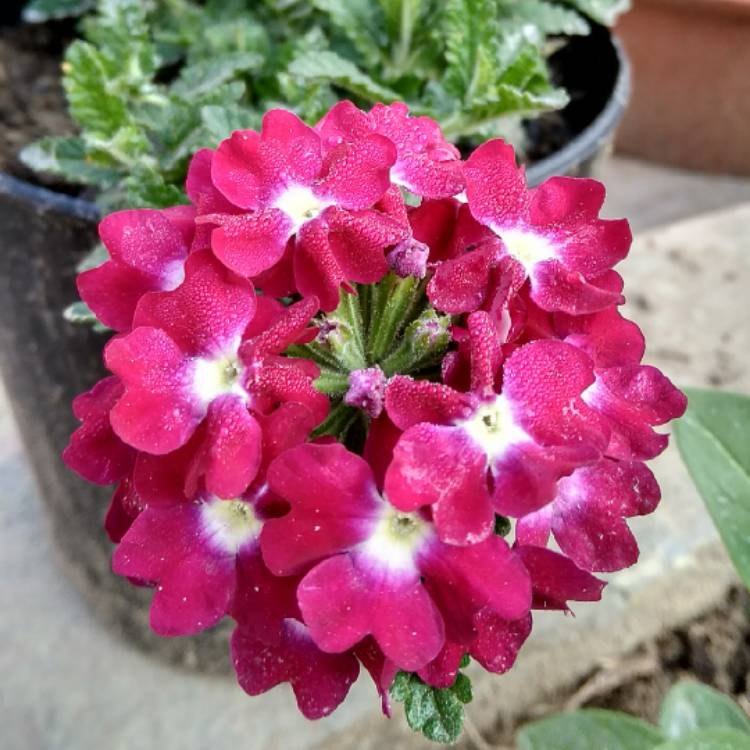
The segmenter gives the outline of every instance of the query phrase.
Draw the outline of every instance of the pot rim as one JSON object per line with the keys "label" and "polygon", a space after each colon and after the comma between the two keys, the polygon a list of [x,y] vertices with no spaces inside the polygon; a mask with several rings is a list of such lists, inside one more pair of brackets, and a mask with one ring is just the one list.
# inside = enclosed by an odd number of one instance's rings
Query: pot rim
{"label": "pot rim", "polygon": [[594,156],[607,142],[624,115],[631,92],[631,67],[621,41],[617,36],[610,32],[609,38],[617,58],[618,68],[617,76],[610,96],[605,106],[593,121],[561,148],[548,156],[529,166],[526,171],[528,181],[530,185],[536,185],[555,175],[564,175],[572,165],[584,162]]}
{"label": "pot rim", "polygon": [[[573,165],[582,163],[591,158],[602,149],[623,117],[631,92],[631,75],[630,64],[620,40],[610,30],[609,39],[617,58],[618,68],[616,80],[606,105],[590,124],[557,151],[529,166],[526,171],[528,184],[533,187],[551,176],[564,175]],[[0,194],[11,194],[33,203],[42,211],[65,215],[92,223],[98,222],[101,218],[101,211],[94,202],[62,193],[34,184],[0,171]],[[712,2],[722,2],[725,0],[712,0]],[[744,3],[750,0],[740,0]]]}

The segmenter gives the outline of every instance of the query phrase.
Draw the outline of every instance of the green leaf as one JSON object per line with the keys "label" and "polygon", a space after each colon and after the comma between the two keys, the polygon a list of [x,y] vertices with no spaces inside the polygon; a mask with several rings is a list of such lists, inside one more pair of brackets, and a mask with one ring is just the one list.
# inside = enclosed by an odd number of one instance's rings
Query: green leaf
{"label": "green leaf", "polygon": [[750,734],[750,721],[744,711],[729,698],[716,690],[698,682],[681,682],[671,689],[661,707],[659,724],[668,737],[675,738],[699,730],[715,728],[731,728]]}
{"label": "green leaf", "polygon": [[173,93],[183,96],[198,96],[210,91],[228,82],[240,74],[258,70],[264,65],[264,58],[256,52],[235,52],[225,54],[213,59],[199,61],[183,68],[178,79],[173,85],[171,89]]}
{"label": "green leaf", "polygon": [[727,548],[729,554],[745,586],[750,587],[750,396],[691,389],[687,391],[689,404],[686,414],[674,427],[677,442],[683,459]]}
{"label": "green leaf", "polygon": [[630,8],[631,4],[630,0],[562,0],[567,4],[575,8],[593,20],[608,26],[612,26],[617,19],[619,15],[625,12]]}
{"label": "green leaf", "polygon": [[350,61],[331,51],[321,51],[305,53],[295,58],[289,66],[288,73],[301,81],[311,81],[331,84],[362,98],[367,101],[389,103],[399,99],[399,94],[385,86],[380,84],[371,78]]}
{"label": "green leaf", "polygon": [[384,29],[384,20],[377,4],[369,0],[312,0],[312,5],[319,10],[327,15],[333,25],[341,31],[351,42],[354,47],[364,60],[375,66],[381,58],[381,49],[387,46],[388,41]]}
{"label": "green leaf", "polygon": [[23,20],[27,23],[43,23],[51,20],[79,16],[95,7],[96,0],[31,0],[23,9]]}
{"label": "green leaf", "polygon": [[456,741],[463,727],[463,705],[473,700],[470,680],[460,672],[453,686],[443,689],[434,688],[422,681],[415,673],[399,672],[396,676],[390,690],[391,698],[404,703],[405,715],[409,726],[415,731],[421,732],[432,741],[448,744]]}
{"label": "green leaf", "polygon": [[223,106],[219,105],[205,105],[200,112],[202,121],[208,137],[214,144],[230,136],[233,131],[248,129],[260,129],[261,117],[259,113],[238,105]]}
{"label": "green leaf", "polygon": [[86,145],[80,137],[46,137],[27,146],[20,153],[21,160],[28,166],[36,171],[59,175],[69,182],[95,185],[105,188],[115,184],[122,175],[122,171],[116,168],[113,164],[99,163],[87,151]]}
{"label": "green leaf", "polygon": [[83,301],[78,301],[68,306],[63,312],[63,317],[68,321],[77,325],[87,325],[92,327],[96,332],[105,332],[111,330],[106,326],[101,323],[91,309]]}
{"label": "green leaf", "polygon": [[445,56],[447,63],[443,84],[448,93],[468,103],[472,101],[477,94],[482,94],[494,86],[497,76],[497,38],[499,33],[493,0],[446,0],[444,11],[442,32],[444,36]]}
{"label": "green leaf", "polygon": [[112,90],[112,80],[118,76],[117,67],[92,45],[83,41],[75,41],[68,47],[63,65],[64,76],[63,81],[71,114],[84,129],[104,137],[110,137],[129,120],[125,104]]}
{"label": "green leaf", "polygon": [[683,736],[657,746],[656,750],[750,750],[750,736],[736,730],[724,728],[710,729]]}
{"label": "green leaf", "polygon": [[133,171],[124,182],[127,192],[128,205],[135,208],[149,207],[154,208],[164,208],[188,202],[184,192],[173,184],[166,183],[162,175],[152,169],[139,165]]}
{"label": "green leaf", "polygon": [[582,16],[573,9],[557,4],[552,0],[525,0],[520,3],[515,0],[500,0],[499,5],[500,16],[504,19],[504,25],[511,22],[526,33],[528,38],[538,44],[544,43],[546,36],[557,35],[578,35],[587,34],[590,30],[590,26]]}
{"label": "green leaf", "polygon": [[583,710],[565,714],[560,714],[526,725],[517,736],[518,750],[592,750],[650,750],[657,747],[665,739],[661,732],[650,725],[621,713],[599,710]]}

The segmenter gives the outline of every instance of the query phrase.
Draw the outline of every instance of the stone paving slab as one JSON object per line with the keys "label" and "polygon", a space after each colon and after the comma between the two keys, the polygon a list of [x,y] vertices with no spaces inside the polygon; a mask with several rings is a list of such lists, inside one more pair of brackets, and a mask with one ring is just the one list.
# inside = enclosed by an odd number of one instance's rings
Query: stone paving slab
{"label": "stone paving slab", "polygon": [[[375,693],[364,679],[352,692],[346,705],[327,720],[308,724],[297,714],[287,685],[250,700],[229,680],[182,673],[153,662],[136,653],[95,622],[57,566],[37,497],[4,399],[0,393],[0,714],[0,746],[5,750],[139,750],[246,748],[250,750],[371,750],[428,747],[406,733],[401,716],[388,723],[377,717]],[[722,597],[733,576],[708,519],[674,448],[655,463],[665,498],[656,515],[633,523],[642,544],[642,561],[636,568],[611,577],[604,604],[578,606],[575,619],[556,614],[538,615],[535,632],[514,671],[502,678],[476,678],[477,699],[469,711],[476,725],[483,728],[493,724],[502,712],[510,716],[594,667],[603,658],[622,653],[665,627],[670,627],[710,607]],[[750,209],[750,205],[704,216],[640,236],[623,270],[631,299],[629,313],[642,325],[650,342],[649,361],[663,368],[681,385],[714,385],[750,393]]]}

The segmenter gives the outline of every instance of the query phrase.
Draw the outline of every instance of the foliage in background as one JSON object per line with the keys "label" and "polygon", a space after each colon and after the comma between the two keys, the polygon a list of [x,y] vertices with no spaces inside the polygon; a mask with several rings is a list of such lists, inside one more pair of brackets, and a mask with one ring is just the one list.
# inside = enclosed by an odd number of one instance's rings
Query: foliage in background
{"label": "foliage in background", "polygon": [[743,711],[728,698],[712,688],[699,683],[683,682],[672,688],[661,707],[658,727],[618,712],[592,709],[556,715],[530,724],[523,728],[518,735],[518,750],[626,750],[750,750],[750,721]]}
{"label": "foliage in background", "polygon": [[677,442],[684,461],[708,509],[739,575],[746,587],[750,590],[750,397],[744,395],[693,389],[689,389],[689,409],[675,427]]}
{"label": "foliage in background", "polygon": [[79,136],[46,138],[26,148],[21,156],[30,167],[97,188],[103,208],[165,206],[184,201],[182,187],[189,155],[202,146],[214,146],[233,129],[257,126],[263,111],[281,104],[313,123],[338,99],[350,98],[364,108],[375,102],[406,101],[415,113],[430,115],[442,123],[449,141],[464,141],[518,132],[519,117],[564,106],[568,95],[552,83],[546,62],[550,36],[587,34],[590,20],[610,24],[629,0],[216,0],[46,0],[33,0],[24,11],[27,20],[39,21],[97,10],[82,19],[82,39],[75,41],[64,56],[64,84],[73,118],[81,130]]}
{"label": "foliage in background", "polygon": [[[662,705],[658,729],[624,714],[610,711],[587,710],[557,715],[525,726],[518,736],[520,750],[539,750],[554,747],[558,750],[665,750],[750,750],[750,721],[744,711],[722,694],[704,685],[683,682],[672,689]],[[674,431],[682,457],[703,499],[742,581],[750,590],[750,396],[697,389],[688,389],[689,405],[687,412],[675,425]]]}

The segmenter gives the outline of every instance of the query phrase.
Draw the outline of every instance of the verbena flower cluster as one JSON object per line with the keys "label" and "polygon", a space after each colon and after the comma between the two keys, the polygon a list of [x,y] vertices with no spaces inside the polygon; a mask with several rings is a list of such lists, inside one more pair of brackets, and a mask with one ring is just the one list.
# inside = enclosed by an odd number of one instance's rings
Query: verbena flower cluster
{"label": "verbena flower cluster", "polygon": [[327,716],[345,697],[363,664],[388,707],[388,691],[399,670],[437,689],[452,686],[467,654],[490,672],[507,672],[532,628],[532,609],[568,610],[568,601],[598,601],[605,583],[593,575],[633,565],[639,552],[625,519],[653,512],[661,494],[645,462],[664,450],[668,438],[654,429],[684,412],[685,398],[659,370],[641,363],[645,342],[637,326],[620,315],[623,282],[613,268],[628,252],[632,237],[626,220],[599,219],[605,189],[595,180],[556,177],[530,190],[509,146],[500,140],[487,141],[464,160],[429,118],[410,116],[404,104],[376,105],[368,113],[342,101],[312,128],[284,109],[267,112],[260,131],[241,131],[192,159],[186,188],[192,205],[112,213],[99,226],[111,259],[79,276],[80,296],[115,334],[103,352],[110,375],[73,402],[80,424],[64,454],[68,465],[91,482],[117,485],[106,519],[117,573],[154,590],[150,624],[165,636],[197,634],[228,616],[237,622],[230,648],[239,683],[252,696],[289,681],[305,717]]}

